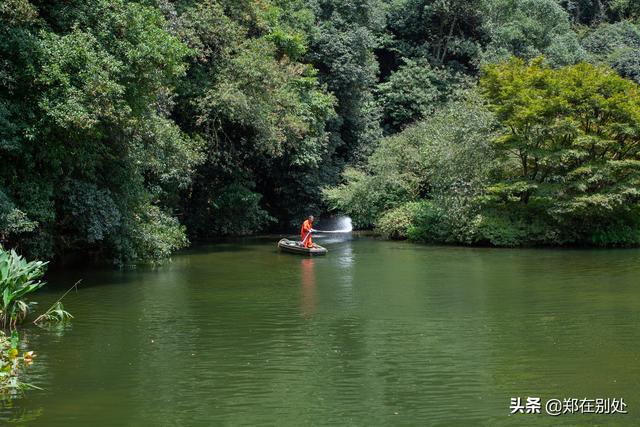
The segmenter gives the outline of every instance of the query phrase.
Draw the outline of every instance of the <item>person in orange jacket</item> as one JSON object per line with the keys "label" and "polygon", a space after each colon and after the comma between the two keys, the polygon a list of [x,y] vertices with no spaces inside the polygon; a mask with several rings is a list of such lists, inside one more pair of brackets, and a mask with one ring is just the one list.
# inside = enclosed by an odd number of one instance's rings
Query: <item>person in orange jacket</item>
{"label": "person in orange jacket", "polygon": [[302,225],[300,233],[301,233],[301,237],[303,245],[307,248],[312,248],[313,246],[312,238],[311,233],[315,231],[312,227],[314,220],[314,218],[311,214],[304,222]]}

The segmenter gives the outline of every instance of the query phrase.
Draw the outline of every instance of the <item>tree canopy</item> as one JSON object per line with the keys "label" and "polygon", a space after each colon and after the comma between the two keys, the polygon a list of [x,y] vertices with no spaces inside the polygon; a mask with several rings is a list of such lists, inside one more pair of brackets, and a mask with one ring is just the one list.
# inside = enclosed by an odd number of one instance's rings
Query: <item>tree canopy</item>
{"label": "tree canopy", "polygon": [[[77,0],[65,1],[5,0],[0,9],[0,242],[31,256],[60,259],[74,256],[125,263],[165,258],[191,241],[288,228],[306,214],[334,208],[353,214],[361,225],[388,228],[390,234],[418,239],[501,244],[542,243],[622,244],[635,242],[637,217],[636,174],[638,51],[640,43],[637,2],[625,0],[392,0],[242,0]],[[464,165],[481,165],[473,176],[451,164],[452,158]],[[389,229],[401,216],[404,230]],[[435,190],[468,186],[469,192]],[[448,185],[432,181],[440,176],[450,180]]]}
{"label": "tree canopy", "polygon": [[585,242],[598,244],[636,242],[640,236],[637,228],[640,174],[640,86],[619,76],[611,69],[583,63],[555,70],[538,60],[528,65],[521,60],[513,60],[506,64],[488,66],[481,81],[481,88],[505,130],[493,143],[499,162],[499,172],[495,181],[487,187],[484,203],[492,213],[510,216],[510,220],[525,228],[536,222],[545,224],[539,237],[536,232],[522,238],[544,242]]}

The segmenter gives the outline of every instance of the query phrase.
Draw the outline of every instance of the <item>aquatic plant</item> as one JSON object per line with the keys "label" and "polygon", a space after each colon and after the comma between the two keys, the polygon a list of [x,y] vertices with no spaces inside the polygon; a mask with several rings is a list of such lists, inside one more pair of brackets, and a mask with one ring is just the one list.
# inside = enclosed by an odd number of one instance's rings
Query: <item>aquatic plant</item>
{"label": "aquatic plant", "polygon": [[57,301],[44,313],[37,318],[33,323],[39,324],[44,323],[65,322],[73,318],[73,317],[69,312],[65,310],[63,305],[61,301]]}
{"label": "aquatic plant", "polygon": [[4,328],[14,329],[16,325],[24,319],[32,308],[33,302],[28,302],[24,297],[45,285],[40,279],[44,273],[47,262],[37,261],[28,261],[13,250],[7,251],[0,246],[0,322]]}
{"label": "aquatic plant", "polygon": [[33,388],[39,389],[36,386],[20,381],[20,375],[24,369],[33,363],[33,360],[36,356],[33,351],[27,351],[20,355],[19,344],[19,336],[15,330],[8,338],[4,332],[0,331],[0,398],[5,398],[15,396],[26,389]]}
{"label": "aquatic plant", "polygon": [[64,323],[72,319],[74,317],[67,311],[66,311],[62,302],[65,296],[73,289],[77,290],[77,286],[80,284],[81,280],[79,280],[70,288],[57,300],[53,304],[47,311],[36,318],[33,323],[40,326],[45,325],[49,325],[55,323]]}

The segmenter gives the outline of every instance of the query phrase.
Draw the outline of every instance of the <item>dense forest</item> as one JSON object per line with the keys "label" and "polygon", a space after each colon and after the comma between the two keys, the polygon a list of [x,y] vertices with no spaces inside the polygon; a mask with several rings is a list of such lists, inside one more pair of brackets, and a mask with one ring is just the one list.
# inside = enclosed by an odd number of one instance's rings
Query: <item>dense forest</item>
{"label": "dense forest", "polygon": [[54,0],[3,0],[0,4],[0,243],[30,256],[56,260],[73,254],[120,263],[160,259],[193,241],[289,228],[307,214],[333,210],[351,215],[358,227],[375,228],[388,237],[442,243],[516,245],[634,245],[640,242],[640,2],[631,0]]}

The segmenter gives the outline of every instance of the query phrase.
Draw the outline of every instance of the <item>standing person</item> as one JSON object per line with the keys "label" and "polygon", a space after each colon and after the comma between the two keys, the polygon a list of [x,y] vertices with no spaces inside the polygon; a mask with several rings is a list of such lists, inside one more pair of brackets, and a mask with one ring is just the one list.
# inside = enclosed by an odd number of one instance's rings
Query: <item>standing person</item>
{"label": "standing person", "polygon": [[301,233],[301,237],[303,245],[307,248],[312,248],[313,246],[312,238],[311,233],[315,231],[312,227],[314,220],[314,218],[311,214],[304,222],[302,225],[300,233]]}

